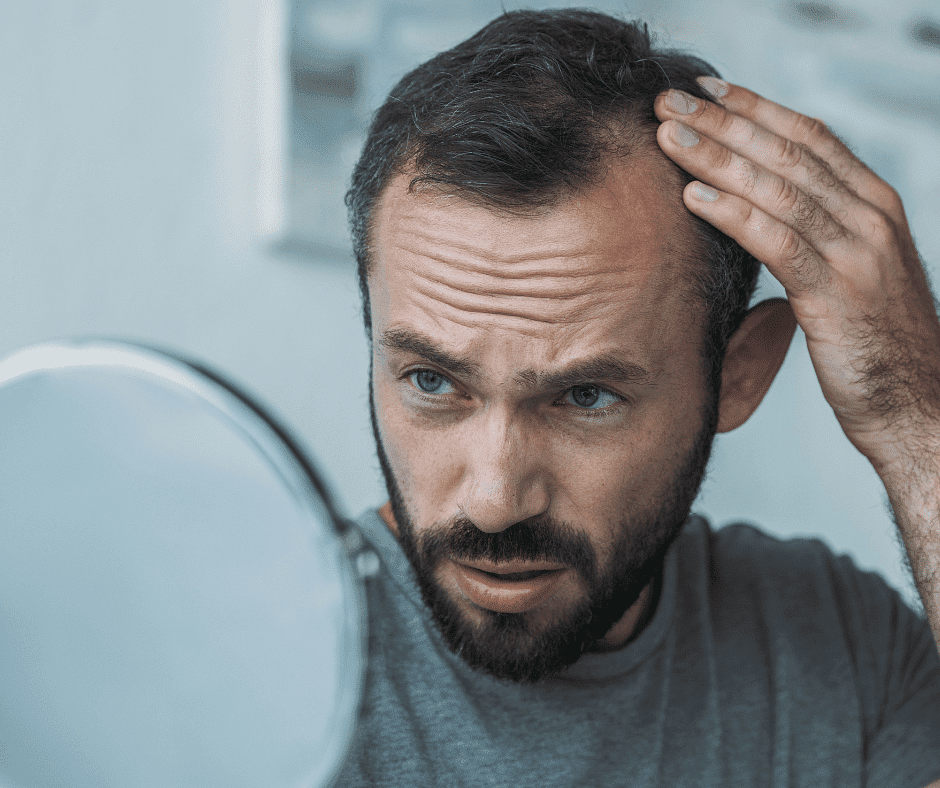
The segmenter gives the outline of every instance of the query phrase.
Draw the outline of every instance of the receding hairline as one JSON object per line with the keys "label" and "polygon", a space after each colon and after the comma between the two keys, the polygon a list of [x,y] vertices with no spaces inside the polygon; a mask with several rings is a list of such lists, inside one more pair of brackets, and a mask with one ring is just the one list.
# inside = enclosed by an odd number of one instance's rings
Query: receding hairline
{"label": "receding hairline", "polygon": [[693,228],[695,217],[685,207],[681,194],[687,180],[677,166],[662,152],[654,139],[651,145],[647,145],[630,155],[607,155],[595,178],[578,189],[557,190],[533,205],[508,206],[492,200],[485,194],[444,183],[421,181],[413,167],[399,167],[390,172],[370,211],[364,268],[367,276],[373,273],[375,262],[375,234],[377,227],[377,218],[393,184],[399,184],[407,178],[409,194],[462,202],[486,210],[496,217],[516,219],[543,219],[550,216],[558,208],[605,183],[613,167],[628,165],[634,162],[654,167],[658,164],[663,177],[653,180],[659,186],[653,194],[672,210],[674,225],[682,236],[669,244],[668,260],[675,261],[676,271],[689,271],[689,275],[680,277],[686,284],[686,299],[689,303],[701,301],[695,295],[694,273],[705,265]]}

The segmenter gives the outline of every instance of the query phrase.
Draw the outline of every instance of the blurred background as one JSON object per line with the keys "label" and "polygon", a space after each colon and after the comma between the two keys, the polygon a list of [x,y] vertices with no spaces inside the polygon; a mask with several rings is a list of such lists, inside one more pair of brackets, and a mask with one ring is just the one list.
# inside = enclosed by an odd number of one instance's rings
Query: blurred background
{"label": "blurred background", "polygon": [[[158,4],[121,0],[39,0],[5,4],[0,20],[0,356],[39,340],[90,334],[138,339],[199,357],[232,376],[278,413],[311,451],[348,516],[386,500],[368,422],[368,360],[342,198],[368,119],[393,83],[415,64],[468,36],[504,9],[571,5],[487,0],[168,0]],[[663,45],[687,48],[714,64],[725,77],[826,122],[902,195],[921,254],[936,281],[940,258],[940,15],[936,0],[797,2],[786,0],[593,2],[593,8],[647,21]],[[878,477],[845,440],[817,385],[800,333],[780,374],[754,418],[736,432],[718,437],[707,480],[695,508],[719,524],[745,519],[779,535],[814,535],[883,575],[911,600],[915,599]],[[783,293],[778,284],[764,278],[757,298]]]}

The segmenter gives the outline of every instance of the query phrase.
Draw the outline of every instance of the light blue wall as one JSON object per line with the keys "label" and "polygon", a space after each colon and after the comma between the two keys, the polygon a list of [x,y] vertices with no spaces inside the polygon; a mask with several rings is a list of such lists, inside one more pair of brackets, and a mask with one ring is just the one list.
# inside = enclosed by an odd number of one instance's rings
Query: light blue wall
{"label": "light blue wall", "polygon": [[[259,143],[259,54],[256,40],[263,0],[165,0],[161,4],[62,1],[7,4],[0,14],[0,286],[0,354],[43,339],[80,334],[119,335],[152,341],[197,355],[231,374],[273,407],[312,449],[348,514],[384,500],[367,417],[367,347],[361,330],[353,271],[348,264],[273,255],[262,240],[257,217],[258,178],[264,164]],[[833,36],[815,41],[791,30],[763,3],[661,5],[647,15],[678,44],[692,43],[732,78],[830,121],[884,172],[898,178],[925,260],[939,261],[937,162],[940,139],[936,117],[893,100],[887,87],[873,100],[845,79],[859,72],[852,51],[877,74],[916,74],[930,80],[937,74],[904,47],[901,23],[919,10],[915,3],[893,4],[864,35],[883,35],[895,49],[872,50]],[[799,334],[779,378],[751,422],[717,442],[713,465],[698,506],[715,520],[750,519],[779,534],[816,534],[906,587],[879,480],[844,439],[820,394]],[[870,52],[881,51],[884,69]]]}
{"label": "light blue wall", "polygon": [[257,229],[259,54],[256,39],[264,3],[251,0],[166,0],[158,4],[61,0],[45,3],[7,3],[0,16],[0,210],[0,355],[36,341],[73,335],[101,334],[145,340],[203,357],[261,396],[311,445],[351,514],[381,498],[366,410],[367,354],[350,267],[268,254]]}

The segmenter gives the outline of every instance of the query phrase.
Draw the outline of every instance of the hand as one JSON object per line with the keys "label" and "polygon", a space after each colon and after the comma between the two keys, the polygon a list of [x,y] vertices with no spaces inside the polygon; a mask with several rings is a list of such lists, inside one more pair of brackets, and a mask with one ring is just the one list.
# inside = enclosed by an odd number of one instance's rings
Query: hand
{"label": "hand", "polygon": [[940,445],[940,328],[934,303],[898,194],[854,156],[821,121],[798,114],[738,86],[705,77],[700,83],[719,101],[704,101],[673,90],[657,97],[658,145],[672,160],[701,181],[688,184],[682,197],[689,210],[736,240],[766,266],[783,285],[799,325],[804,330],[810,355],[824,394],[850,441],[877,466],[896,462],[899,455]]}

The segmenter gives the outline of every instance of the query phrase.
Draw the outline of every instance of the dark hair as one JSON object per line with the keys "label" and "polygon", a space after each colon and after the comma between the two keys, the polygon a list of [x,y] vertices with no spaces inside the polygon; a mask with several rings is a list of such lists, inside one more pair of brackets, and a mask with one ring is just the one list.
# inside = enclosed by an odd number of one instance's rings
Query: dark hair
{"label": "dark hair", "polygon": [[[437,186],[495,210],[529,214],[554,205],[562,199],[601,181],[611,157],[648,155],[657,145],[655,136],[659,123],[652,106],[657,95],[672,86],[703,98],[707,97],[694,78],[701,75],[719,76],[716,70],[700,59],[680,51],[656,49],[644,22],[626,22],[585,9],[544,11],[512,11],[499,16],[472,37],[414,69],[395,86],[374,117],[346,197],[367,334],[372,334],[368,286],[373,210],[382,191],[394,174],[414,172],[410,187]],[[760,264],[735,241],[687,211],[691,235],[690,261],[692,292],[706,308],[703,358],[707,382],[713,392],[719,391],[721,366],[729,337],[740,324],[756,284]],[[693,177],[670,162],[678,191]]]}

